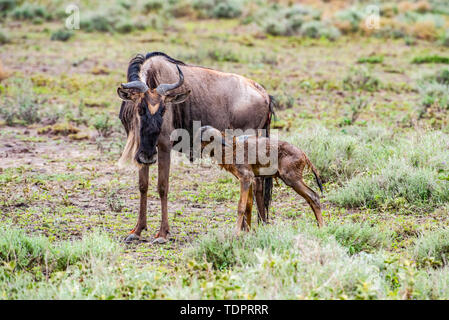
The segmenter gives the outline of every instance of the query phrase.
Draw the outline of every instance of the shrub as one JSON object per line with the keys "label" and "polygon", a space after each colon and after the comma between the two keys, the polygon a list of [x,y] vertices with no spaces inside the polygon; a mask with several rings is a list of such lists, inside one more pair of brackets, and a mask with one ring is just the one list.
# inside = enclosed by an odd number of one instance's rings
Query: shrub
{"label": "shrub", "polygon": [[324,231],[328,234],[332,234],[340,244],[348,249],[350,254],[354,254],[363,251],[370,252],[391,246],[391,232],[387,231],[375,226],[371,226],[367,224],[359,223],[349,223],[345,222],[344,224],[339,224],[333,223],[325,227]]}
{"label": "shrub", "polygon": [[208,51],[208,55],[212,60],[222,62],[240,62],[241,60],[238,54],[230,50],[213,49]]}
{"label": "shrub", "polygon": [[[258,232],[253,234],[246,234],[242,237],[238,239],[234,236],[233,230],[217,231],[211,233],[197,241],[185,254],[188,259],[192,258],[200,261],[204,260],[212,265],[216,269],[222,270],[236,265],[243,266],[257,260],[255,253],[259,248],[274,253],[280,253],[293,246],[295,228],[290,227],[286,230],[282,231],[286,226],[278,225],[275,226],[258,228]],[[252,248],[250,251],[246,248]]]}
{"label": "shrub", "polygon": [[96,116],[93,120],[93,125],[95,129],[96,129],[100,136],[105,137],[107,137],[111,135],[114,130],[114,125],[110,120],[110,116],[105,113]]}
{"label": "shrub", "polygon": [[442,34],[440,38],[440,41],[443,46],[449,47],[449,29],[448,29],[443,33]]}
{"label": "shrub", "polygon": [[411,28],[411,32],[413,36],[419,39],[430,40],[434,40],[437,36],[437,30],[433,21],[423,20],[425,21],[417,21]]}
{"label": "shrub", "polygon": [[290,7],[280,7],[274,6],[270,8],[266,8],[258,12],[256,19],[259,21],[263,21],[262,25],[265,31],[266,32],[273,35],[291,35],[300,34],[301,25],[308,21],[319,18],[319,13],[307,7],[300,5],[294,5]]}
{"label": "shrub", "polygon": [[153,11],[157,11],[161,10],[164,6],[164,1],[162,0],[148,0],[144,2],[143,6],[145,13],[147,13]]}
{"label": "shrub", "polygon": [[242,11],[241,4],[238,0],[227,0],[225,1],[220,1],[214,8],[212,12],[213,17],[220,18],[235,18],[241,15]]}
{"label": "shrub", "polygon": [[128,33],[133,31],[134,29],[135,31],[135,25],[132,20],[126,18],[122,18],[116,23],[115,28],[115,30],[120,33]]}
{"label": "shrub", "polygon": [[391,206],[404,205],[403,201],[417,207],[425,208],[434,207],[449,201],[449,183],[444,181],[438,181],[437,173],[434,170],[425,168],[416,168],[409,165],[403,160],[396,160],[389,162],[387,167],[383,168],[379,173],[370,175],[361,175],[349,180],[345,186],[332,192],[328,195],[329,200],[341,206],[350,207],[361,207],[378,208],[386,205]]}
{"label": "shrub", "polygon": [[193,3],[193,8],[199,12],[201,17],[214,18],[234,18],[239,17],[242,13],[242,2],[239,0],[226,0],[222,1],[214,0],[195,0]]}
{"label": "shrub", "polygon": [[418,265],[423,266],[429,266],[438,267],[448,265],[449,259],[449,229],[439,230],[430,232],[422,235],[416,240],[414,246],[412,250],[412,255]]}
{"label": "shrub", "polygon": [[17,122],[24,124],[30,124],[39,122],[41,118],[41,114],[36,96],[32,89],[32,85],[31,81],[23,79],[17,79],[9,84],[7,94],[0,96],[0,114],[8,125],[12,125]]}
{"label": "shrub", "polygon": [[[237,259],[237,263],[228,272],[219,274],[208,271],[207,267],[199,263],[204,259],[203,250],[196,251],[196,244],[192,249],[195,263],[191,263],[192,267],[198,270],[193,277],[183,277],[167,290],[167,295],[177,299],[183,298],[200,299],[232,299],[248,297],[259,299],[322,299],[355,298],[364,299],[385,297],[387,284],[382,277],[378,267],[380,260],[363,253],[358,255],[348,256],[347,250],[343,248],[333,239],[323,239],[312,224],[302,224],[290,225],[274,225],[258,229],[253,233],[243,234],[238,240],[234,238],[232,245],[234,256],[230,259]],[[231,242],[223,239],[223,233],[216,232],[210,236],[215,238],[213,247],[209,248],[208,253],[221,252],[220,246],[229,247]],[[204,278],[204,274],[213,274],[213,276]],[[186,258],[193,258],[190,253]],[[211,281],[215,284],[210,285]]]}
{"label": "shrub", "polygon": [[15,8],[11,13],[14,18],[22,20],[46,19],[50,19],[51,18],[51,14],[47,11],[45,7],[38,4],[31,3],[27,2],[25,2],[20,6]]}
{"label": "shrub", "polygon": [[129,16],[129,13],[120,6],[114,6],[106,8],[104,11],[93,11],[87,12],[81,16],[80,27],[88,32],[98,31],[101,32],[114,32],[127,33],[132,31],[135,29],[142,29],[146,26],[141,22],[132,20]]}
{"label": "shrub", "polygon": [[60,29],[52,33],[51,38],[52,41],[63,41],[63,42],[67,41],[72,37],[74,36],[74,32],[70,30],[64,29]]}
{"label": "shrub", "polygon": [[287,140],[292,143],[303,149],[308,156],[320,172],[321,177],[325,181],[332,181],[343,182],[355,176],[360,173],[377,167],[379,159],[386,158],[390,153],[391,133],[384,128],[378,127],[369,127],[361,131],[359,127],[345,127],[345,130],[335,131],[320,126],[306,130],[302,130],[301,134],[292,134]]}
{"label": "shrub", "polygon": [[439,71],[438,71],[435,79],[438,83],[443,84],[449,85],[449,69],[444,69]]}
{"label": "shrub", "polygon": [[10,40],[8,36],[1,30],[0,31],[0,45],[8,43]]}
{"label": "shrub", "polygon": [[0,16],[4,16],[5,15],[10,11],[12,10],[17,6],[18,2],[17,0],[0,0]]}
{"label": "shrub", "polygon": [[443,109],[449,109],[449,85],[443,82],[448,80],[442,74],[443,78],[438,78],[442,83],[437,80],[432,82],[426,82],[419,85],[419,90],[421,97],[421,106],[424,110],[432,106]]}
{"label": "shrub", "polygon": [[449,64],[449,57],[442,56],[436,55],[431,55],[429,56],[421,56],[415,57],[412,61],[412,63],[416,64],[433,63]]}
{"label": "shrub", "polygon": [[340,35],[340,33],[337,28],[333,27],[334,26],[327,25],[320,21],[310,21],[305,23],[301,26],[301,27],[300,31],[301,35],[308,37],[315,38],[319,38],[323,37],[328,39],[333,40],[337,39]]}
{"label": "shrub", "polygon": [[343,80],[343,88],[346,90],[356,90],[375,91],[379,90],[381,86],[380,80],[372,75],[366,68],[351,68],[349,73]]}
{"label": "shrub", "polygon": [[[345,33],[350,32],[354,32],[358,31],[360,23],[363,19],[364,18],[364,14],[357,9],[355,8],[351,8],[341,11],[337,12],[335,16],[337,20],[337,26],[340,26],[340,30]],[[344,23],[338,23],[339,22],[346,22],[346,24]]]}
{"label": "shrub", "polygon": [[111,254],[118,249],[116,244],[106,237],[97,232],[84,237],[81,241],[68,242],[62,242],[56,245],[52,244],[48,239],[40,236],[28,236],[20,229],[1,227],[0,238],[0,262],[12,265],[19,270],[25,269],[30,270],[34,268],[38,268],[49,273],[62,270],[66,270],[68,266],[75,264],[80,261],[86,261],[93,257],[104,257]]}

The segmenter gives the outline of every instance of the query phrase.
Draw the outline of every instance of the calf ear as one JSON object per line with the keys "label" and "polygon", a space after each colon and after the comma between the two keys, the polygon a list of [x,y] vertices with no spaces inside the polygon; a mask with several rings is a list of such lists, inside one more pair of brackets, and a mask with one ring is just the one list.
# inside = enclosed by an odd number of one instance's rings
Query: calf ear
{"label": "calf ear", "polygon": [[165,98],[165,102],[169,102],[173,104],[178,104],[183,102],[187,99],[191,92],[191,90],[189,90],[185,92],[180,94],[168,95]]}

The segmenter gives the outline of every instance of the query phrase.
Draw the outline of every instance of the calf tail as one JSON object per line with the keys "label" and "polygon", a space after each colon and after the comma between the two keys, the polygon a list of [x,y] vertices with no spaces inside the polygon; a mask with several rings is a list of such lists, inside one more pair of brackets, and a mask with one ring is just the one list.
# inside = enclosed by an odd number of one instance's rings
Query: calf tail
{"label": "calf tail", "polygon": [[306,163],[307,165],[311,170],[315,177],[317,183],[322,194],[324,193],[323,188],[321,180],[319,174],[317,170],[312,163],[308,157],[304,154],[304,155],[306,159]]}

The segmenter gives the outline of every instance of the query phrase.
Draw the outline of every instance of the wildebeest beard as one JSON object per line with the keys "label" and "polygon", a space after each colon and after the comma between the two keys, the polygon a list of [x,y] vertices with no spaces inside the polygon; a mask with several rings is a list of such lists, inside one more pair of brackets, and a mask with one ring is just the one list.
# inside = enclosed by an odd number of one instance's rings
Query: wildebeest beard
{"label": "wildebeest beard", "polygon": [[152,164],[156,162],[157,149],[156,148],[158,139],[160,134],[163,121],[163,117],[165,110],[165,106],[161,100],[160,105],[158,110],[153,116],[149,111],[147,104],[146,99],[142,99],[141,105],[139,109],[140,121],[140,141],[139,148],[136,154],[135,158],[138,163],[143,164]]}

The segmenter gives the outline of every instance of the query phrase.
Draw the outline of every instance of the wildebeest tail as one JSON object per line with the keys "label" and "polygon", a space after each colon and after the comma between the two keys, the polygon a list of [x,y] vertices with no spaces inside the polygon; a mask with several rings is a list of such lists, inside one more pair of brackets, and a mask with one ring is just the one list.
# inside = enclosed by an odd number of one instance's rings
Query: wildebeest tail
{"label": "wildebeest tail", "polygon": [[[269,208],[272,198],[273,178],[271,177],[266,177],[263,181],[263,188],[264,204],[267,220],[268,218]],[[270,95],[269,96],[269,115],[266,123],[263,129],[265,129],[266,133],[266,137],[270,137],[270,128],[272,116],[275,116],[275,112],[274,109],[277,108],[277,104],[274,97]]]}
{"label": "wildebeest tail", "polygon": [[305,155],[307,165],[311,170],[315,177],[317,183],[322,194],[324,193],[323,188],[321,180],[319,174],[317,170],[312,163],[309,158]]}
{"label": "wildebeest tail", "polygon": [[273,95],[269,95],[269,114],[270,112],[269,118],[268,129],[270,124],[272,116],[274,116],[275,120],[276,120],[275,108],[276,110],[278,107],[278,103]]}

